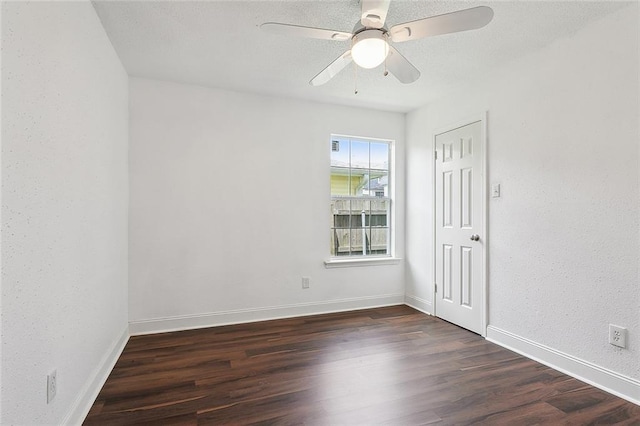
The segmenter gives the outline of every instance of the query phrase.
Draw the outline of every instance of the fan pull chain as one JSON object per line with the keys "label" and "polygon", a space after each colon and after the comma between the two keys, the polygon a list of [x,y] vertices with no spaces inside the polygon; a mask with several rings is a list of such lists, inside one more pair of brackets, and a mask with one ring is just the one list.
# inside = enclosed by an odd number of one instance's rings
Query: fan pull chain
{"label": "fan pull chain", "polygon": [[354,61],[354,94],[356,95],[358,94],[357,79],[357,72],[358,66],[357,66]]}
{"label": "fan pull chain", "polygon": [[383,75],[386,77],[389,73],[387,67],[387,60],[389,53],[389,45],[387,44],[385,44],[385,50],[386,52],[384,62],[384,71]]}

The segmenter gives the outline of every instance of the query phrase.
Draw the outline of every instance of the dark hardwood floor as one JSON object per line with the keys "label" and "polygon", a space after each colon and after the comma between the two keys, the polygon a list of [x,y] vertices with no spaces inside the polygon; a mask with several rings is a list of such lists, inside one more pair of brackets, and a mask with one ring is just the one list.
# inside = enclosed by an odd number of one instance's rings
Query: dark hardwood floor
{"label": "dark hardwood floor", "polygon": [[85,425],[135,424],[166,425],[226,424],[409,425],[431,424],[450,425],[480,424],[513,425],[592,425],[601,424],[640,425],[640,407],[486,341],[479,336],[436,318],[425,315],[406,306],[383,308],[135,337],[131,338],[86,419]]}

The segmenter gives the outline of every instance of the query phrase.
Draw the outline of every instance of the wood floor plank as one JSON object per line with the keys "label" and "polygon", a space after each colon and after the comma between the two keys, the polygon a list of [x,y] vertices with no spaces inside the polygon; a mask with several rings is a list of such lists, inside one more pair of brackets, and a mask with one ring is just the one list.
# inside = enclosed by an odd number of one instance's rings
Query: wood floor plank
{"label": "wood floor plank", "polygon": [[640,425],[640,407],[623,400],[498,346],[468,331],[405,306],[394,306],[366,310],[132,337],[126,347],[85,420],[85,425],[238,425],[261,424],[358,425],[381,424],[400,426],[428,424],[447,425],[574,425],[601,424]]}

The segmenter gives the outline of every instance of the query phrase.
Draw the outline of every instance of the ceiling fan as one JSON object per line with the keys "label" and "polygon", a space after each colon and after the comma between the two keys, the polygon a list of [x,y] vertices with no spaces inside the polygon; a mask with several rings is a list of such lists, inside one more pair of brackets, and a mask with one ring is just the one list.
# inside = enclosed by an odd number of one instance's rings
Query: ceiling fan
{"label": "ceiling fan", "polygon": [[361,0],[361,18],[351,33],[341,31],[270,22],[262,24],[261,28],[272,33],[337,41],[351,41],[351,48],[345,52],[309,81],[311,85],[318,86],[326,83],[335,76],[347,65],[353,61],[360,67],[370,69],[385,63],[385,74],[389,71],[402,83],[407,84],[416,81],[420,76],[420,72],[390,44],[419,39],[420,38],[481,28],[488,24],[493,19],[493,10],[489,7],[481,6],[430,17],[395,25],[389,29],[384,25],[391,0]]}

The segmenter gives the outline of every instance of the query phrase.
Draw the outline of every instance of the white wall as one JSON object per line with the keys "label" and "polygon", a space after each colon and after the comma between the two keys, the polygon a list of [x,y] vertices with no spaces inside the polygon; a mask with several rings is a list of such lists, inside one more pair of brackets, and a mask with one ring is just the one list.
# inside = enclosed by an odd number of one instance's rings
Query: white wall
{"label": "white wall", "polygon": [[[328,258],[330,241],[329,144],[331,133],[391,139],[396,141],[396,169],[404,170],[404,115],[399,114],[274,98],[136,78],[130,80],[131,141],[130,162],[130,316],[133,333],[198,326],[402,302],[404,291],[404,268],[402,264],[334,269],[326,269],[322,261]],[[404,235],[404,191],[402,179],[398,179],[395,206],[397,255],[403,257]],[[301,276],[311,276],[311,289],[301,289]]]}
{"label": "white wall", "polygon": [[[127,337],[127,215],[128,193],[127,147],[128,143],[128,78],[89,2],[2,2],[2,360],[2,424],[64,424],[81,421],[102,378]],[[46,375],[57,369],[58,392],[54,402],[46,404]]]}
{"label": "white wall", "polygon": [[[474,114],[488,110],[488,142],[489,182],[502,185],[502,198],[489,200],[490,292],[489,325],[546,348],[612,371],[640,383],[640,362],[639,217],[639,136],[638,4],[604,18],[568,38],[559,41],[407,116],[407,151],[407,294],[425,301],[431,307],[432,276],[431,253],[432,229],[432,131]],[[607,344],[609,322],[629,328],[629,347],[625,351]]]}

